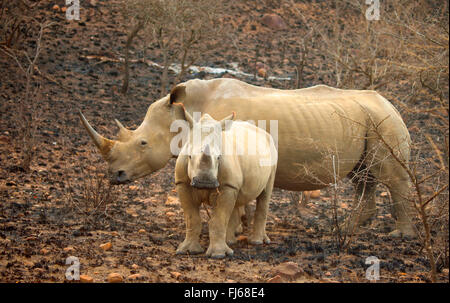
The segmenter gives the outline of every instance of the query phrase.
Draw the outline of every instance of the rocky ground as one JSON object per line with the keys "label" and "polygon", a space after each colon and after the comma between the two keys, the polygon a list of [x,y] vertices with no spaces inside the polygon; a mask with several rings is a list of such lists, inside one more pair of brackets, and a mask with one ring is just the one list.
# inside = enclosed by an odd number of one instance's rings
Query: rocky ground
{"label": "rocky ground", "polygon": [[[380,282],[429,282],[429,265],[419,241],[388,238],[387,233],[393,229],[394,221],[389,212],[389,197],[381,186],[377,193],[378,212],[375,219],[351,238],[344,247],[339,247],[333,232],[332,191],[324,190],[303,209],[298,206],[298,197],[287,191],[276,189],[271,200],[267,229],[272,244],[259,247],[248,245],[244,236],[234,248],[234,256],[221,260],[211,260],[202,256],[175,256],[175,250],[184,237],[184,218],[175,190],[172,160],[164,169],[132,184],[110,188],[102,178],[105,166],[79,122],[76,110],[81,109],[100,133],[113,138],[116,130],[112,119],[117,118],[132,129],[141,123],[148,106],[160,95],[158,90],[161,70],[139,63],[133,64],[129,95],[123,96],[118,92],[121,82],[121,64],[113,61],[102,61],[88,56],[122,57],[127,31],[117,1],[85,1],[80,21],[66,21],[62,12],[53,8],[54,3],[63,7],[63,1],[40,1],[37,18],[55,22],[46,33],[41,57],[38,63],[41,92],[35,103],[40,114],[36,156],[28,173],[17,166],[21,159],[20,146],[14,145],[16,100],[24,88],[25,79],[10,58],[0,53],[0,188],[0,282],[64,282],[68,256],[75,256],[79,259],[83,281],[207,282],[365,282],[366,258],[374,255],[381,260]],[[235,61],[244,72],[254,73],[254,48],[270,43],[259,56],[259,74],[294,78],[298,51],[295,46],[295,37],[306,33],[301,22],[284,14],[284,28],[288,45],[282,53],[274,37],[275,30],[264,24],[263,15],[268,12],[277,13],[277,9],[269,10],[256,0],[243,5],[238,1],[230,3],[228,21],[236,34],[237,47],[230,47],[205,56],[198,65],[228,67]],[[339,192],[339,217],[345,216],[351,207],[352,193],[350,185],[342,183]],[[259,85],[286,88],[292,87],[293,82],[243,78],[242,80]],[[305,70],[305,86],[327,83],[327,79],[318,79],[312,70],[319,57]],[[201,243],[207,248],[207,210],[202,209],[204,221]],[[439,271],[439,281],[448,282],[448,268]],[[93,200],[102,196],[109,204],[97,208]],[[298,4],[306,12],[315,13],[317,5],[308,10],[308,2]],[[162,62],[156,50],[149,55],[150,60]],[[203,74],[187,76],[206,79],[213,76]],[[29,47],[33,46],[31,38],[26,41]]]}

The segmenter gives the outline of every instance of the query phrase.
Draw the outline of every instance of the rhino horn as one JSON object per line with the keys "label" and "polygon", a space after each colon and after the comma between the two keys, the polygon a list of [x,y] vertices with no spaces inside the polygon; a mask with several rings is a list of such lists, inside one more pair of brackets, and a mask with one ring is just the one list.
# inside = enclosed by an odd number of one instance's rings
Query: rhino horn
{"label": "rhino horn", "polygon": [[115,142],[104,137],[97,133],[84,116],[81,111],[79,111],[79,115],[84,127],[85,127],[89,135],[92,139],[97,147],[98,147],[100,151],[103,156],[107,156]]}
{"label": "rhino horn", "polygon": [[115,121],[119,128],[119,132],[118,137],[120,141],[124,141],[131,135],[132,131],[129,130],[125,127],[123,125],[119,120],[115,119]]}

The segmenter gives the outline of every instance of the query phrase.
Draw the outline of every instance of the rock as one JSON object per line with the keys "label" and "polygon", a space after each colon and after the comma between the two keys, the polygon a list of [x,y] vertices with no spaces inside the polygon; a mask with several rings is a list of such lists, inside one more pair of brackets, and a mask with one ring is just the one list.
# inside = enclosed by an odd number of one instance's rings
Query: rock
{"label": "rock", "polygon": [[101,244],[100,247],[102,250],[107,251],[111,249],[112,247],[112,243],[110,242],[106,242],[108,243]]}
{"label": "rock", "polygon": [[134,263],[131,267],[136,270],[139,268],[139,265],[135,264]]}
{"label": "rock", "polygon": [[166,201],[165,204],[167,206],[175,206],[180,204],[179,200],[178,199],[178,198],[172,196],[168,196]]}
{"label": "rock", "polygon": [[304,275],[303,271],[296,263],[292,262],[287,262],[281,264],[277,266],[271,271],[274,276],[278,275],[282,278],[288,281],[291,281],[296,279]]}
{"label": "rock", "polygon": [[267,280],[267,283],[282,283],[283,281],[282,277],[279,275],[277,275]]}
{"label": "rock", "polygon": [[28,261],[29,260],[25,260],[24,262],[23,260],[23,264],[27,267],[33,267],[34,266],[34,262]]}
{"label": "rock", "polygon": [[181,276],[182,274],[178,272],[170,272],[170,275],[174,278],[178,280]]}
{"label": "rock", "polygon": [[10,141],[9,137],[5,136],[0,136],[0,142],[5,143],[10,143]]}
{"label": "rock", "polygon": [[143,275],[139,274],[133,274],[129,276],[126,278],[129,280],[138,280],[143,278]]}
{"label": "rock", "polygon": [[51,8],[55,11],[60,11],[60,9],[59,5],[56,5],[56,4]]}
{"label": "rock", "polygon": [[248,237],[243,235],[241,235],[237,237],[237,241],[240,242],[248,242]]}
{"label": "rock", "polygon": [[316,190],[308,192],[310,193],[310,198],[314,199],[318,199],[320,196],[321,191],[319,190]]}
{"label": "rock", "polygon": [[236,283],[236,281],[231,279],[228,279],[224,282],[227,283]]}
{"label": "rock", "polygon": [[7,238],[5,239],[0,239],[0,244],[2,244],[6,246],[9,246],[11,244],[11,240]]}
{"label": "rock", "polygon": [[176,216],[176,213],[172,212],[168,211],[170,212],[166,212],[166,216],[170,218]]}
{"label": "rock", "polygon": [[70,246],[63,248],[64,253],[65,252],[69,252],[67,253],[71,252],[74,252],[75,250],[75,248],[71,246]]}
{"label": "rock", "polygon": [[282,18],[279,15],[275,14],[266,14],[262,17],[261,22],[262,24],[274,30],[283,30],[287,28],[286,24]]}
{"label": "rock", "polygon": [[110,283],[122,283],[123,281],[123,276],[121,274],[117,273],[112,273],[108,275],[107,280]]}
{"label": "rock", "polygon": [[111,235],[115,237],[119,236],[119,233],[117,231],[113,231],[112,233],[111,231]]}
{"label": "rock", "polygon": [[67,9],[66,7],[62,7],[61,10],[61,12],[65,13]]}
{"label": "rock", "polygon": [[267,72],[265,68],[259,68],[257,74],[258,72],[258,76],[265,78],[267,77]]}
{"label": "rock", "polygon": [[34,272],[39,273],[37,274],[41,274],[45,272],[46,271],[42,268],[34,268]]}
{"label": "rock", "polygon": [[133,208],[129,208],[125,209],[125,212],[129,215],[133,217],[138,217],[138,214],[137,214],[135,209]]}
{"label": "rock", "polygon": [[40,252],[42,255],[46,255],[51,251],[45,248],[42,248],[40,251]]}
{"label": "rock", "polygon": [[80,275],[80,282],[83,283],[93,283],[94,279],[91,277],[87,275]]}
{"label": "rock", "polygon": [[146,230],[145,229],[141,229],[137,232],[141,234],[145,234],[146,232]]}

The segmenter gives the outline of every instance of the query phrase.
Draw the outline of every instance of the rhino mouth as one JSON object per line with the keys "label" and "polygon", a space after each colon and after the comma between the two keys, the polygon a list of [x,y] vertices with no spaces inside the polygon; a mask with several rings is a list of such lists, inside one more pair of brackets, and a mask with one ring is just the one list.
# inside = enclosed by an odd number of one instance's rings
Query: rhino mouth
{"label": "rhino mouth", "polygon": [[125,171],[121,170],[109,176],[109,181],[111,185],[117,185],[130,183],[132,182],[131,178],[129,178]]}
{"label": "rhino mouth", "polygon": [[202,189],[214,189],[219,187],[219,182],[216,180],[202,180],[195,178],[194,177],[191,183],[191,186],[195,188]]}
{"label": "rhino mouth", "polygon": [[122,185],[132,183],[132,180],[124,180],[120,181],[115,179],[110,179],[109,182],[111,185]]}

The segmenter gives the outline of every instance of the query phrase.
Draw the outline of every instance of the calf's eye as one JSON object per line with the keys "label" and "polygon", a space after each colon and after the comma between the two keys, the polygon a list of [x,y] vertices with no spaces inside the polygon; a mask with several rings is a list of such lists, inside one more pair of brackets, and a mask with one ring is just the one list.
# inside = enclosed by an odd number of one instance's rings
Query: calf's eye
{"label": "calf's eye", "polygon": [[144,140],[142,140],[141,143],[142,146],[146,146],[147,144],[148,143]]}

